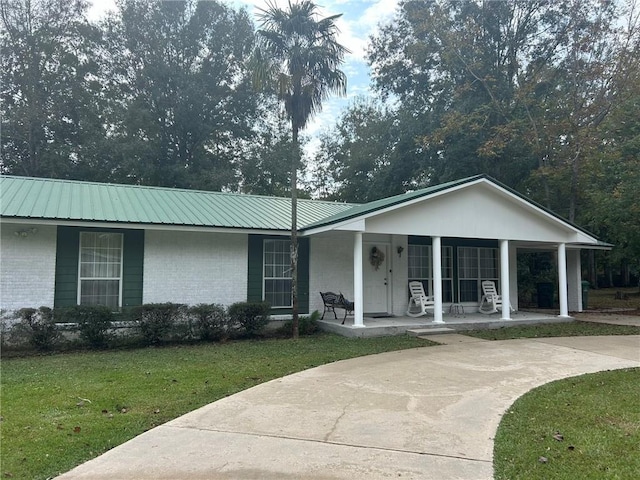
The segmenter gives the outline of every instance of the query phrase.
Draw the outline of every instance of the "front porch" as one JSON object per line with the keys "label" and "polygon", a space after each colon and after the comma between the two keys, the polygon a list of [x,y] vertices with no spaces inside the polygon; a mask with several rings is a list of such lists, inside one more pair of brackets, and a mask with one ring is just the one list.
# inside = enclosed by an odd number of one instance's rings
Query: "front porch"
{"label": "front porch", "polygon": [[510,320],[502,320],[500,313],[485,315],[476,311],[458,314],[446,313],[443,316],[444,323],[434,323],[434,317],[429,315],[417,318],[405,316],[370,316],[364,315],[364,326],[354,326],[354,316],[348,316],[343,326],[340,319],[336,320],[331,318],[327,315],[324,320],[318,320],[319,325],[322,330],[348,337],[370,337],[389,336],[409,334],[418,335],[422,334],[453,333],[457,331],[479,329],[496,329],[501,327],[541,323],[557,323],[574,321],[572,317],[561,317],[551,310],[543,313],[535,311],[519,311],[512,313]]}

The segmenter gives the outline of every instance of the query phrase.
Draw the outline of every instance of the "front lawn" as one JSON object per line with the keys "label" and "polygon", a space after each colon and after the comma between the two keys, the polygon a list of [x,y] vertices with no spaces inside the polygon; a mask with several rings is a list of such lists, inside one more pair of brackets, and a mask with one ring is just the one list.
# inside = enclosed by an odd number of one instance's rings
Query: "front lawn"
{"label": "front lawn", "polygon": [[640,327],[633,326],[615,325],[578,321],[568,322],[527,325],[503,327],[496,329],[474,330],[465,331],[460,333],[471,336],[488,340],[504,340],[520,338],[536,338],[553,337],[586,336],[625,335],[640,335]]}
{"label": "front lawn", "polygon": [[312,367],[338,360],[395,350],[431,345],[428,341],[406,336],[364,339],[350,339],[333,335],[324,334],[297,340],[270,340],[234,342],[218,344],[63,354],[2,360],[1,394],[0,449],[2,460],[1,478],[28,479],[46,478],[59,474],[124,442],[147,430],[211,402],[263,382]]}
{"label": "front lawn", "polygon": [[621,309],[634,309],[640,312],[640,288],[636,287],[618,288],[590,289],[588,293],[588,307],[585,311],[594,310]]}
{"label": "front lawn", "polygon": [[517,400],[504,416],[498,429],[494,446],[494,464],[496,480],[569,480],[632,479],[639,478],[640,468],[640,368],[595,373],[553,382],[534,389]]}

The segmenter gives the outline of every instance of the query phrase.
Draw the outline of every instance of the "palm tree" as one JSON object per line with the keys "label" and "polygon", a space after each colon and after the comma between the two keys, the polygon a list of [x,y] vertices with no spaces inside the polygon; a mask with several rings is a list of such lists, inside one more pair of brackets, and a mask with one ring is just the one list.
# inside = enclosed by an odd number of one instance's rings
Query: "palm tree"
{"label": "palm tree", "polygon": [[334,39],[338,31],[335,21],[342,15],[335,15],[317,20],[317,7],[313,2],[306,0],[296,3],[288,2],[287,8],[279,8],[273,0],[267,0],[267,6],[257,16],[261,27],[257,33],[257,44],[253,60],[255,84],[264,89],[273,89],[278,98],[284,105],[287,116],[291,123],[294,154],[292,158],[291,173],[291,258],[293,337],[298,338],[298,308],[297,275],[298,253],[297,228],[297,171],[300,161],[299,132],[305,127],[312,116],[321,110],[322,103],[332,93],[346,95],[346,75],[338,68],[349,51]]}

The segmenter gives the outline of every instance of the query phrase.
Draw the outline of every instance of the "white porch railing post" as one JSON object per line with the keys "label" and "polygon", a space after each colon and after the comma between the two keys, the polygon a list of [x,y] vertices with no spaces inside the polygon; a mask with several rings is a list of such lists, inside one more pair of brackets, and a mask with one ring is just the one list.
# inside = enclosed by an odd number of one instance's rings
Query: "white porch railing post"
{"label": "white porch railing post", "polygon": [[565,242],[558,245],[557,265],[558,269],[559,289],[558,288],[559,295],[560,313],[559,317],[568,317],[568,303],[567,280],[567,269],[566,246]]}
{"label": "white porch railing post", "polygon": [[501,285],[502,307],[502,315],[501,319],[506,321],[511,320],[510,313],[510,291],[509,244],[509,240],[500,240],[499,244],[500,246],[500,277]]}
{"label": "white porch railing post", "polygon": [[363,316],[363,232],[355,232],[354,239],[354,264],[354,273],[354,327],[364,327]]}
{"label": "white porch railing post", "polygon": [[434,308],[434,323],[444,323],[443,316],[442,285],[442,260],[441,237],[432,237],[433,272]]}

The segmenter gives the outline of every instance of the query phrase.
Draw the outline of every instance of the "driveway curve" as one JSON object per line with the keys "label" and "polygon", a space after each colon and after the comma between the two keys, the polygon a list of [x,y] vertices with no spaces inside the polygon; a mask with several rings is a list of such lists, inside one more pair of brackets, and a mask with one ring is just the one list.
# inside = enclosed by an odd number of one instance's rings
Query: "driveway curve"
{"label": "driveway curve", "polygon": [[332,363],[265,383],[208,405],[151,430],[62,475],[59,479],[328,479],[492,479],[493,437],[502,415],[516,399],[531,389],[554,380],[597,371],[640,366],[640,336],[618,336],[529,339],[490,342],[457,335],[445,335],[437,338],[449,344],[387,353]]}

